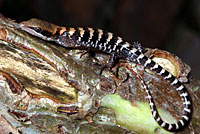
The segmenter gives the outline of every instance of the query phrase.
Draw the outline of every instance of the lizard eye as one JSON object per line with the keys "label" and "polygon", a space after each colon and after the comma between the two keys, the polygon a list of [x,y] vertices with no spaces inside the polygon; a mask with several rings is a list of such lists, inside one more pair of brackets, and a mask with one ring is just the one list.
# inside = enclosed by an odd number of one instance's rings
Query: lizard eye
{"label": "lizard eye", "polygon": [[41,33],[43,30],[41,28],[37,27],[32,27],[30,28],[39,33]]}

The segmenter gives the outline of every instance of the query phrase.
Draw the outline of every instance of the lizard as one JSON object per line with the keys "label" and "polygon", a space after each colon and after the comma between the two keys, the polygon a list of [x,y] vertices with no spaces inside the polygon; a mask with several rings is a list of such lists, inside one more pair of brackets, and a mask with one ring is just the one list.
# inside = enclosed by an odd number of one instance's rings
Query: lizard
{"label": "lizard", "polygon": [[190,122],[192,114],[192,102],[191,97],[189,93],[183,84],[174,76],[168,71],[156,63],[151,59],[144,55],[141,44],[137,42],[132,44],[126,41],[120,37],[113,34],[114,33],[103,31],[102,29],[98,29],[86,27],[69,27],[58,26],[52,23],[37,19],[34,18],[27,21],[20,22],[20,28],[24,31],[32,35],[40,38],[46,41],[50,41],[67,48],[74,48],[79,49],[94,50],[109,54],[111,55],[110,62],[111,63],[117,58],[123,59],[142,65],[146,68],[150,70],[168,82],[172,86],[175,88],[182,100],[184,107],[182,117],[175,123],[171,124],[164,121],[160,116],[155,105],[153,98],[149,89],[145,86],[144,86],[147,97],[153,117],[158,124],[163,128],[168,131],[173,132],[182,131],[186,127],[187,127]]}

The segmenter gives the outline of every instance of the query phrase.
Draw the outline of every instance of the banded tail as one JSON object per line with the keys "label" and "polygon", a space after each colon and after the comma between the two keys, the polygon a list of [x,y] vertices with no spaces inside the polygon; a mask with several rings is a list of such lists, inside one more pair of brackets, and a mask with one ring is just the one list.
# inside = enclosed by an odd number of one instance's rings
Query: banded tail
{"label": "banded tail", "polygon": [[192,102],[188,92],[181,82],[170,73],[159,65],[150,59],[148,58],[143,54],[138,51],[136,53],[132,53],[130,57],[130,61],[132,56],[133,57],[135,61],[135,57],[137,57],[137,62],[155,73],[160,76],[167,81],[173,86],[177,89],[175,90],[179,93],[179,97],[180,96],[184,106],[182,118],[176,123],[172,124],[167,123],[164,121],[162,119],[159,114],[157,110],[154,102],[150,91],[149,90],[146,86],[144,86],[150,106],[151,111],[154,118],[157,123],[163,128],[169,131],[174,132],[180,131],[184,129],[189,123],[191,119],[192,111]]}

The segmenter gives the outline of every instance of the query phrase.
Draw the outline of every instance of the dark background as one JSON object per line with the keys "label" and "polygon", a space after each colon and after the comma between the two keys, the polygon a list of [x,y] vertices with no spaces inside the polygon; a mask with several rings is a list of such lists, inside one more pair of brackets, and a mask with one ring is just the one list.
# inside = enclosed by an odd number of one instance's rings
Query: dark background
{"label": "dark background", "polygon": [[55,24],[65,26],[86,26],[100,28],[113,32],[118,35],[119,35],[129,42],[139,41],[145,47],[164,49],[177,55],[186,63],[190,65],[192,69],[192,75],[196,78],[200,79],[200,7],[200,0],[152,0],[154,1],[146,0],[0,0],[0,11],[5,16],[17,20],[18,22],[29,19],[34,17],[55,23]]}

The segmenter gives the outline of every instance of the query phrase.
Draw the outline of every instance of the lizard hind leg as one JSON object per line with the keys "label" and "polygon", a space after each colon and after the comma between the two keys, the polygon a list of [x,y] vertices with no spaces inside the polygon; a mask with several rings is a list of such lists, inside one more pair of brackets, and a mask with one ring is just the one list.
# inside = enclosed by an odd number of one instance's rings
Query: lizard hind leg
{"label": "lizard hind leg", "polygon": [[132,47],[134,47],[138,49],[138,51],[142,53],[143,51],[141,43],[140,44],[137,40],[137,42],[134,42],[132,45]]}

